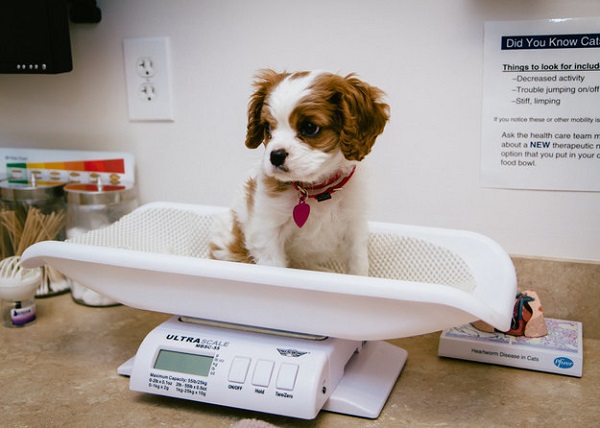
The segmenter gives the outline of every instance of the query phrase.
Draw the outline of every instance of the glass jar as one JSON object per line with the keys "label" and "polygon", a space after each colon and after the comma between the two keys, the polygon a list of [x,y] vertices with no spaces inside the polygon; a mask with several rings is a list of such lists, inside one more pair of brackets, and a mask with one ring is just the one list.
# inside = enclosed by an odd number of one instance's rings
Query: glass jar
{"label": "glass jar", "polygon": [[[66,236],[66,206],[64,196],[64,183],[37,183],[33,174],[32,179],[29,183],[12,183],[6,182],[0,183],[0,223],[2,227],[1,254],[2,259],[15,255],[21,255],[26,248],[35,243],[47,240],[64,240]],[[36,297],[46,297],[67,292],[70,288],[70,281],[61,274],[46,265],[44,269],[44,278],[36,293]]]}
{"label": "glass jar", "polygon": [[[136,208],[137,204],[135,188],[130,185],[112,185],[72,183],[65,186],[67,205],[67,238],[72,239],[89,231],[108,226]],[[72,296],[74,301],[83,305],[96,307],[105,306],[111,306],[118,303],[111,299],[101,295],[73,281],[71,285]]]}

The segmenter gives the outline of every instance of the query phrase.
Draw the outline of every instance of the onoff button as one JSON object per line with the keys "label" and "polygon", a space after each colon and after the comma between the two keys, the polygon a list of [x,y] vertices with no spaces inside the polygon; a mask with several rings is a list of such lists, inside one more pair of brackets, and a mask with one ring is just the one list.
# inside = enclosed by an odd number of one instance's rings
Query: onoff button
{"label": "onoff button", "polygon": [[235,383],[243,383],[245,382],[249,366],[250,366],[251,359],[246,357],[235,357],[231,365],[228,377],[228,381]]}

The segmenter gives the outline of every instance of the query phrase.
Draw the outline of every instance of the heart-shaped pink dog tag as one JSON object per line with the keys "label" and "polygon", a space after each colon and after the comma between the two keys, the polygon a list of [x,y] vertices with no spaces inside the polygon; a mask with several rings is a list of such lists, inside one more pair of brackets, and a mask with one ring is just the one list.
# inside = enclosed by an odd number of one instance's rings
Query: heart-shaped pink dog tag
{"label": "heart-shaped pink dog tag", "polygon": [[293,212],[293,217],[295,222],[299,228],[303,227],[308,218],[310,214],[310,206],[301,199],[298,204],[294,207]]}

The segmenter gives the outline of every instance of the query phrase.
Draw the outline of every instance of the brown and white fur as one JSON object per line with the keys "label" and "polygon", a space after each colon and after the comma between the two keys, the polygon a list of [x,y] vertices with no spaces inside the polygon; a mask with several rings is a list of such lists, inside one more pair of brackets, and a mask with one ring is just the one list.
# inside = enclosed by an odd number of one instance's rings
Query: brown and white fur
{"label": "brown and white fur", "polygon": [[293,186],[294,181],[305,188],[327,181],[336,176],[347,177],[370,151],[378,135],[382,132],[389,117],[389,106],[382,101],[383,92],[351,75],[345,77],[325,72],[276,73],[270,69],[260,72],[255,83],[255,90],[249,102],[246,146],[253,149],[264,144],[265,151],[258,171],[246,181],[244,198],[233,208],[228,222],[215,235],[211,244],[211,257],[215,259],[253,263],[274,266],[321,270],[323,263],[334,260],[343,265],[347,274],[368,275],[368,229],[366,215],[367,196],[363,183],[363,171],[358,166],[342,189],[333,193],[331,199],[319,202],[309,196],[306,201],[311,207],[310,216],[301,228],[293,221],[292,212],[299,202],[300,192]]}

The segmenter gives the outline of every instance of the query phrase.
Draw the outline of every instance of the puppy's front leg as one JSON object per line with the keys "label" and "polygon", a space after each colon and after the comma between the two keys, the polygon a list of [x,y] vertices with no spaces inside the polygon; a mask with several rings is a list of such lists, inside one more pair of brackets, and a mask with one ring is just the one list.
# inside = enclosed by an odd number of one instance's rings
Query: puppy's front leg
{"label": "puppy's front leg", "polygon": [[355,275],[368,276],[369,270],[368,247],[368,228],[355,225],[353,231],[354,233],[349,238],[346,262],[346,267],[347,273]]}
{"label": "puppy's front leg", "polygon": [[285,252],[285,239],[284,232],[282,227],[269,227],[263,224],[252,225],[247,232],[247,248],[250,255],[256,264],[269,266],[284,267],[288,267],[288,261]]}
{"label": "puppy's front leg", "polygon": [[348,269],[348,273],[355,275],[368,276],[369,268],[368,254],[368,250],[365,246],[365,248],[355,248],[350,255],[347,263]]}

